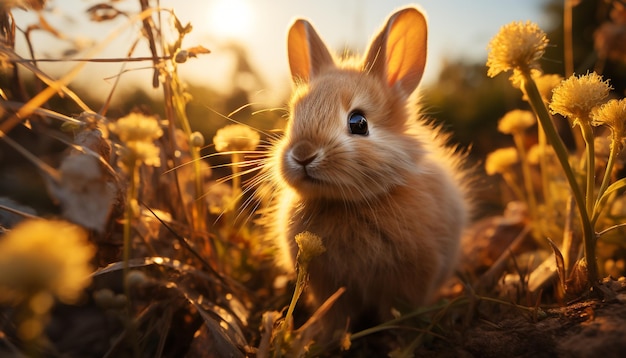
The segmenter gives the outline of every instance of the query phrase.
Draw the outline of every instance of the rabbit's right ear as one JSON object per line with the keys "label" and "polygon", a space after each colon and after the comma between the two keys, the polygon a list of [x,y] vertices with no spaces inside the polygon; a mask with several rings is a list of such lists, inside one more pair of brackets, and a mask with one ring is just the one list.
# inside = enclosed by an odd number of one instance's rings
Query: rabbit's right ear
{"label": "rabbit's right ear", "polygon": [[426,61],[427,47],[427,24],[426,19],[422,12],[414,7],[408,7],[398,11],[391,16],[381,31],[372,41],[367,53],[366,62],[369,72],[382,78],[387,82],[388,86],[397,89],[402,96],[408,97],[417,87],[422,77]]}
{"label": "rabbit's right ear", "polygon": [[307,21],[302,19],[297,19],[292,25],[288,33],[288,55],[290,68],[293,80],[308,82],[325,67],[334,65],[334,61],[332,56],[324,43],[318,35],[311,24]]}

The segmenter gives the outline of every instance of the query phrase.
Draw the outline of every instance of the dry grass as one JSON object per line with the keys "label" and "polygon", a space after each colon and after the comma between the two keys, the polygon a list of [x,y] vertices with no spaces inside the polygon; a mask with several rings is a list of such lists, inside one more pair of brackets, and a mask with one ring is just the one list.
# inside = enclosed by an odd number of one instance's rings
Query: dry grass
{"label": "dry grass", "polygon": [[[11,295],[0,294],[0,355],[103,357],[218,357],[365,354],[393,350],[395,356],[411,356],[417,347],[446,339],[458,330],[471,324],[476,318],[511,310],[537,321],[546,315],[542,307],[586,294],[589,287],[599,287],[604,294],[612,290],[588,280],[579,254],[582,241],[577,212],[570,203],[570,190],[562,170],[552,152],[540,154],[541,161],[532,162],[524,144],[531,140],[546,146],[545,138],[521,127],[513,132],[520,162],[497,169],[516,197],[505,214],[480,220],[466,237],[465,256],[457,278],[443,289],[442,300],[433,306],[397,312],[397,319],[360,332],[355,332],[330,345],[315,344],[316,322],[338,296],[334,296],[314,314],[293,308],[306,282],[306,271],[301,272],[295,288],[273,270],[272,251],[255,224],[258,205],[245,181],[259,169],[260,149],[267,147],[268,134],[238,123],[217,133],[212,145],[192,127],[187,108],[190,98],[176,70],[186,62],[210,53],[202,45],[182,49],[183,39],[192,30],[170,10],[157,8],[147,0],[140,0],[138,14],[123,14],[112,0],[89,9],[91,20],[103,22],[123,16],[128,17],[121,28],[113,29],[105,41],[91,48],[58,79],[41,71],[39,62],[15,53],[16,42],[24,41],[33,55],[32,31],[46,31],[52,36],[62,36],[40,13],[38,25],[26,28],[16,23],[6,2],[0,6],[0,116],[0,154],[18,158],[5,161],[0,167],[21,180],[12,189],[34,191],[31,204],[0,197],[0,244],[8,242],[10,233],[34,223],[49,222],[53,226],[39,235],[47,238],[60,222],[82,232],[88,244],[80,268],[92,272],[88,280],[55,272],[56,265],[28,265],[19,269],[19,262],[45,262],[47,251],[23,249],[24,260],[7,261],[0,250],[0,287],[11,287]],[[623,243],[624,200],[620,195],[625,184],[600,150],[595,152],[597,167],[589,168],[588,146],[570,154],[575,180],[585,181],[587,191],[601,190],[588,213],[598,245],[599,275],[621,275],[624,271]],[[86,62],[121,63],[119,78],[126,73],[125,63],[147,61],[153,73],[151,86],[162,89],[163,117],[140,109],[115,119],[108,115],[117,84],[101,98],[103,105],[95,110],[69,87]],[[100,51],[125,29],[137,27],[137,41],[129,45],[127,58],[98,59]],[[80,280],[79,296],[70,300],[49,284],[48,276],[57,274],[67,287]],[[8,270],[35,272],[28,277],[44,277],[25,284],[13,282]],[[139,42],[148,44],[150,57],[133,55]],[[603,174],[607,181],[589,182],[590,172]],[[76,116],[62,109],[68,106],[81,112]],[[560,285],[553,284],[557,270],[561,275]],[[556,241],[549,246],[546,236]],[[64,253],[72,255],[69,245]]]}

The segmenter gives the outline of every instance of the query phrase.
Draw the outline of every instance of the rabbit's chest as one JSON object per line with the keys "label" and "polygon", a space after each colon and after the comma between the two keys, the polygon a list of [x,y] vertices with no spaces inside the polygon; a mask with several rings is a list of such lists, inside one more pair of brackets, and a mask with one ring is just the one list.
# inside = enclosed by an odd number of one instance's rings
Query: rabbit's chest
{"label": "rabbit's chest", "polygon": [[321,237],[327,252],[319,259],[322,264],[333,268],[336,273],[340,275],[365,270],[370,272],[379,270],[386,271],[399,263],[407,253],[406,241],[412,241],[410,227],[406,226],[407,221],[398,216],[394,222],[382,221],[379,214],[370,210],[356,209],[349,206],[338,204],[308,208],[304,207],[296,208],[292,223],[292,231],[294,235],[300,232],[309,231]]}

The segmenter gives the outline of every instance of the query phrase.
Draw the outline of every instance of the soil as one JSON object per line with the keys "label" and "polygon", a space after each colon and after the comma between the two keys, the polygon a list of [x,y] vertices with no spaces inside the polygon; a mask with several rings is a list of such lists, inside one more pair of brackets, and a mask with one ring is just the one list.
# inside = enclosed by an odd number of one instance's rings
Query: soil
{"label": "soil", "polygon": [[588,300],[563,307],[545,310],[544,318],[532,319],[525,315],[515,314],[498,321],[486,319],[475,320],[476,324],[463,330],[447,341],[437,340],[419,349],[415,356],[420,357],[586,357],[626,357],[626,305],[621,301],[616,299],[609,302],[597,300]]}

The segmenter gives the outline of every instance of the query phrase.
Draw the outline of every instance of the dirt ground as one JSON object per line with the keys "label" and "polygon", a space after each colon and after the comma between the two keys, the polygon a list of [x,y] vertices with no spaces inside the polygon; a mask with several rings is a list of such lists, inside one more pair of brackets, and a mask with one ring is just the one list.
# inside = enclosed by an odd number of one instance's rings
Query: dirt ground
{"label": "dirt ground", "polygon": [[455,334],[449,341],[438,340],[427,346],[422,347],[416,354],[417,357],[588,357],[626,357],[626,305],[617,298],[608,303],[598,300],[589,300],[554,309],[544,310],[546,316],[534,320],[526,315],[514,314],[496,322],[485,318],[477,320],[476,324]]}

